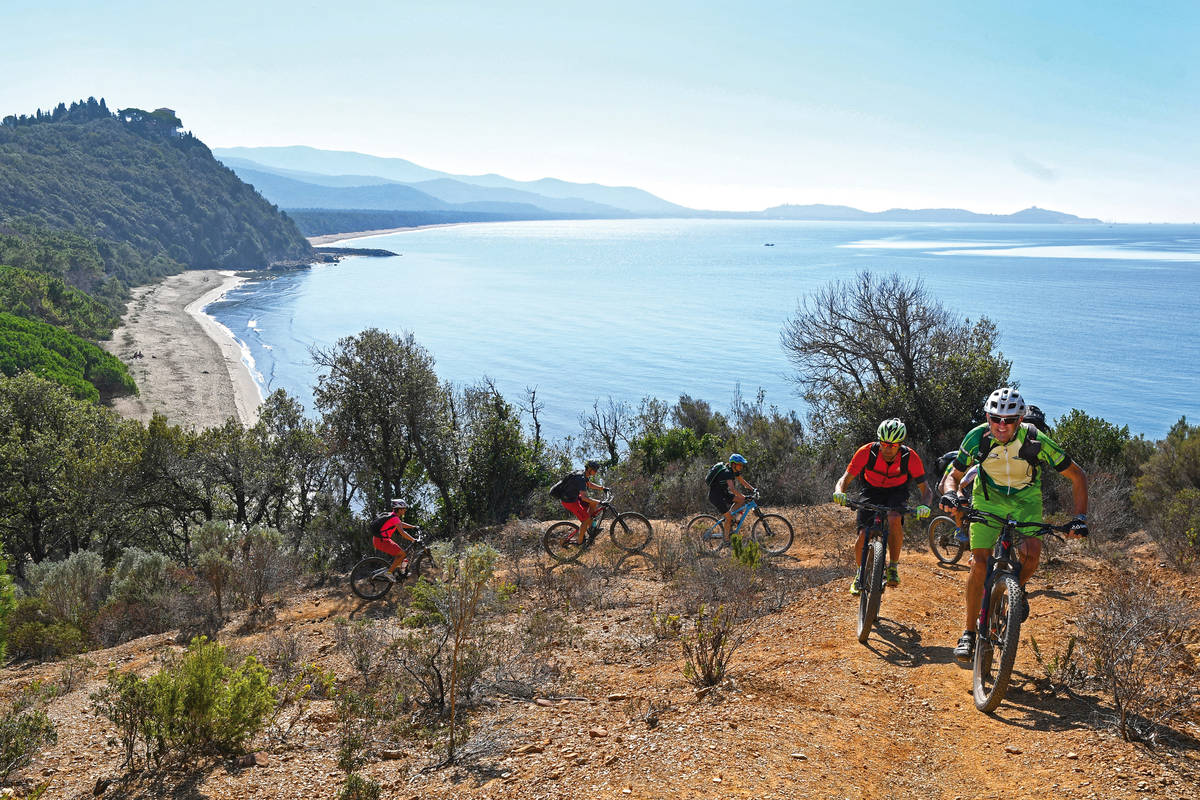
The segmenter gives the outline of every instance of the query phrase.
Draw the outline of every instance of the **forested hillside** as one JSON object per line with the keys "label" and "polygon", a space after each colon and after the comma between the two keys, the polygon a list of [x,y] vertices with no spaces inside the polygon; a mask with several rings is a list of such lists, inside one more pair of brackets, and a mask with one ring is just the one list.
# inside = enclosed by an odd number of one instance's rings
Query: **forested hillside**
{"label": "forested hillside", "polygon": [[127,243],[145,257],[164,256],[185,267],[254,267],[311,256],[311,249],[290,220],[214,159],[208,147],[189,133],[179,133],[180,121],[169,108],[151,112],[128,108],[115,115],[101,102],[91,100],[30,117],[7,116],[0,125],[0,220],[23,220],[44,228],[69,230],[110,243]]}
{"label": "forested hillside", "polygon": [[311,259],[314,252],[291,220],[213,158],[208,148],[190,133],[179,133],[181,122],[171,109],[110,111],[103,100],[91,99],[28,116],[6,116],[0,123],[0,333],[5,347],[0,370],[9,377],[25,370],[60,381],[79,398],[105,398],[137,391],[124,366],[92,343],[109,337],[120,319],[131,288],[189,268],[252,268]]}

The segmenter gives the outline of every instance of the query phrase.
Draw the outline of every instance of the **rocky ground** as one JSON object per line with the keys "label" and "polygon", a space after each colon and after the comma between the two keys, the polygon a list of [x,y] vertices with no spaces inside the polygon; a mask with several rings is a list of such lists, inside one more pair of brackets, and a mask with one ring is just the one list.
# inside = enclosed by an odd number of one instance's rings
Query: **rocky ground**
{"label": "rocky ground", "polygon": [[[939,566],[921,542],[910,542],[901,565],[902,587],[884,595],[880,621],[866,646],[854,638],[856,603],[847,593],[850,514],[831,507],[816,521],[811,512],[785,512],[797,524],[797,543],[780,562],[779,609],[750,623],[748,638],[735,657],[730,681],[700,693],[683,676],[678,642],[653,637],[647,620],[665,587],[648,559],[628,559],[614,570],[597,565],[602,553],[585,554],[604,575],[601,601],[575,613],[576,632],[551,646],[545,661],[559,677],[539,684],[533,697],[494,697],[473,716],[473,735],[460,766],[434,769],[432,750],[418,743],[378,751],[362,772],[382,784],[384,798],[947,798],[1199,798],[1200,720],[1192,716],[1157,750],[1119,740],[1104,719],[1112,711],[1108,698],[1083,691],[1051,693],[1027,641],[1032,635],[1046,654],[1063,652],[1081,603],[1099,588],[1101,558],[1074,548],[1060,549],[1030,585],[1032,613],[1024,628],[1013,688],[994,716],[978,712],[972,703],[970,674],[950,654],[961,628],[961,594],[966,568]],[[162,655],[179,647],[169,633],[86,654],[94,665],[70,692],[52,701],[48,712],[59,727],[59,744],[40,754],[16,786],[19,792],[48,781],[47,798],[333,798],[342,778],[336,763],[336,717],[330,700],[314,702],[285,741],[265,734],[256,739],[250,757],[206,762],[157,774],[122,775],[120,747],[109,722],[90,711],[89,693],[101,686],[108,667],[151,671]],[[240,637],[235,619],[220,637],[230,647],[253,649],[282,630],[295,635],[322,666],[350,675],[332,636],[336,617],[393,617],[395,603],[359,601],[342,585],[290,594],[279,603],[273,624]],[[21,664],[2,671],[0,692],[10,695],[34,679],[57,680],[61,664]],[[1142,547],[1122,556],[1158,569],[1200,608],[1200,595]],[[514,569],[530,569],[539,557],[532,552]],[[670,537],[674,527],[659,525],[657,536]]]}

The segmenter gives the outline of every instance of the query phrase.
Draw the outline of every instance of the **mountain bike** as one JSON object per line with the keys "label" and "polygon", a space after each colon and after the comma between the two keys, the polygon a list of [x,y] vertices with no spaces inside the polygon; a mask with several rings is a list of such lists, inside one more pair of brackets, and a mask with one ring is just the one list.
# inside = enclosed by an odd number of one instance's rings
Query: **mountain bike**
{"label": "mountain bike", "polygon": [[[733,516],[730,536],[738,532],[749,514],[753,512],[755,518],[750,529],[750,538],[758,544],[762,551],[771,556],[781,555],[788,550],[793,541],[794,533],[791,524],[782,516],[772,513],[764,513],[758,503],[759,494],[757,490],[749,495],[745,504]],[[725,539],[722,519],[712,514],[699,514],[689,520],[684,527],[684,540],[698,547],[701,552],[715,553],[728,544]]]}
{"label": "mountain bike", "polygon": [[927,528],[927,532],[930,549],[941,564],[951,565],[958,562],[964,552],[968,547],[968,543],[959,538],[960,527],[952,515],[940,515],[931,519]]}
{"label": "mountain bike", "polygon": [[543,548],[550,557],[561,563],[575,562],[591,547],[605,520],[612,516],[608,535],[615,546],[629,553],[641,552],[651,539],[653,532],[652,525],[644,515],[636,512],[618,512],[612,505],[613,491],[607,491],[602,495],[598,512],[581,539],[576,535],[581,525],[576,521],[561,521],[553,524],[544,533],[542,539]]}
{"label": "mountain bike", "polygon": [[[1070,525],[1052,525],[1039,522],[1021,522],[985,511],[971,508],[967,510],[964,519],[965,523],[990,521],[1001,524],[1001,532],[988,560],[982,601],[977,624],[977,632],[973,666],[973,689],[975,705],[980,711],[991,712],[1001,704],[1008,689],[1019,643],[1020,627],[1028,613],[1028,603],[1018,579],[1021,567],[1018,545],[1023,539],[1038,535],[1049,535],[1062,541],[1056,532],[1068,532]],[[1025,533],[1020,528],[1034,529]]]}
{"label": "mountain bike", "polygon": [[415,542],[409,544],[408,553],[408,567],[403,574],[388,575],[393,558],[370,555],[363,558],[351,570],[349,579],[352,590],[356,595],[365,600],[373,600],[385,596],[395,583],[410,580],[414,583],[423,576],[430,581],[441,578],[441,568],[436,562],[424,539],[418,536]]}
{"label": "mountain bike", "polygon": [[856,633],[859,643],[867,643],[872,627],[878,616],[882,595],[886,588],[885,567],[887,562],[888,522],[888,512],[898,512],[904,515],[915,513],[916,509],[908,507],[891,507],[847,499],[846,505],[853,509],[862,509],[874,512],[873,520],[865,528],[863,545],[859,568],[860,583],[859,606]]}

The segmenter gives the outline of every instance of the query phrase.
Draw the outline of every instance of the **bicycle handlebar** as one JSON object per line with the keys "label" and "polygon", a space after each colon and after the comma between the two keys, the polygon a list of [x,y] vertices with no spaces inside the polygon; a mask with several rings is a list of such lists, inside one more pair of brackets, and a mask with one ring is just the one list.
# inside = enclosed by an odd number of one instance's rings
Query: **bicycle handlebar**
{"label": "bicycle handlebar", "polygon": [[965,509],[964,522],[995,522],[1001,525],[1010,525],[1017,529],[1017,533],[1024,536],[1037,535],[1024,532],[1019,528],[1028,528],[1039,529],[1042,534],[1049,533],[1053,534],[1070,532],[1071,524],[1054,525],[1042,522],[1022,522],[980,509],[974,508]]}
{"label": "bicycle handlebar", "polygon": [[892,512],[894,511],[903,514],[916,514],[916,507],[900,506],[892,507],[855,500],[848,498],[846,502],[847,507],[854,509],[860,509],[872,511]]}

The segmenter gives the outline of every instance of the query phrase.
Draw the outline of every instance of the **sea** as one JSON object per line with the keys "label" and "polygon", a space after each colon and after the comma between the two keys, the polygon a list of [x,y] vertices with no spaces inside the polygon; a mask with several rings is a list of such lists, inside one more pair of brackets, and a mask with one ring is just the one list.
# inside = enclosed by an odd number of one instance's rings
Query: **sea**
{"label": "sea", "polygon": [[1076,408],[1157,440],[1182,416],[1200,420],[1200,226],[955,224],[656,219],[482,223],[427,228],[339,241],[338,246],[392,250],[392,257],[354,256],[269,278],[247,281],[206,309],[238,339],[264,394],[283,387],[313,413],[313,388],[320,376],[309,352],[371,327],[413,335],[433,355],[440,378],[465,386],[489,378],[514,405],[535,389],[543,435],[555,439],[580,435],[580,415],[611,402],[635,406],[646,396],[672,402],[685,394],[725,411],[738,396],[752,402],[761,390],[767,404],[806,414],[780,334],[805,298],[834,281],[848,281],[864,270],[919,280],[947,310],[973,321],[985,316],[998,324],[1001,353],[1012,362],[1012,379],[1052,420]]}

